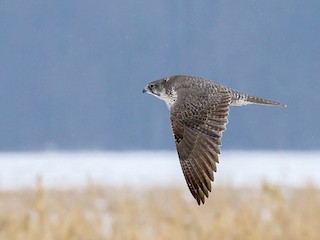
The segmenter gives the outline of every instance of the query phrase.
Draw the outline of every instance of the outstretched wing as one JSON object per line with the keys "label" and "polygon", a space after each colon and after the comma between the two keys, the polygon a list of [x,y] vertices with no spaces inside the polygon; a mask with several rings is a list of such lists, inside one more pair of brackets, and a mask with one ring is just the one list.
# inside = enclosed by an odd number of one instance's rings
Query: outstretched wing
{"label": "outstretched wing", "polygon": [[220,154],[221,139],[222,133],[226,128],[230,102],[232,97],[224,90],[216,94],[214,98],[203,97],[199,96],[176,102],[175,106],[171,109],[171,122],[175,139],[176,146],[181,166],[188,186],[193,196],[197,201],[199,205],[205,202],[205,195],[207,198],[211,190],[211,181],[214,181],[214,177],[213,172],[216,172],[216,165],[219,161],[218,154]]}

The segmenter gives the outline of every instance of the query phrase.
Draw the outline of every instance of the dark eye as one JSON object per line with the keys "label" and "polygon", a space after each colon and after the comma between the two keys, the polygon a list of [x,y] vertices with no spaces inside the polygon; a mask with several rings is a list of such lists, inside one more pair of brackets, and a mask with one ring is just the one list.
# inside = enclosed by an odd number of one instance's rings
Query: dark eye
{"label": "dark eye", "polygon": [[152,84],[150,84],[149,87],[152,88],[155,86]]}

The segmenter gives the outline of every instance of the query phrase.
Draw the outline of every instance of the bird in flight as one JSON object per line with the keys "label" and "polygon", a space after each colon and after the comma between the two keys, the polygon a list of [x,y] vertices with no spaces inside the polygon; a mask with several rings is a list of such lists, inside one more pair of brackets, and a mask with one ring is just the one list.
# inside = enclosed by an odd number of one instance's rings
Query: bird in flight
{"label": "bird in flight", "polygon": [[218,155],[220,151],[222,132],[226,129],[226,125],[228,121],[229,106],[238,106],[250,104],[259,104],[273,106],[280,106],[284,107],[287,105],[284,104],[260,98],[243,93],[224,86],[216,82],[205,79],[200,77],[184,75],[176,75],[151,82],[143,89],[143,93],[148,93],[162,100],[164,100],[170,112],[171,124],[181,167],[189,189],[199,205],[205,202],[205,197],[208,197],[211,190],[211,184],[214,180],[213,172],[217,170],[216,165],[219,161]]}

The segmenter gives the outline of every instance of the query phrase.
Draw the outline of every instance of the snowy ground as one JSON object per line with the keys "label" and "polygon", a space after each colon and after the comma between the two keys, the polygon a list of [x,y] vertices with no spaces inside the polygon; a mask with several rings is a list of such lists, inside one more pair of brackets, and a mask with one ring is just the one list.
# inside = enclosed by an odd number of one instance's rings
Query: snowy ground
{"label": "snowy ground", "polygon": [[[185,184],[184,180],[176,152],[157,151],[159,152],[50,152],[28,153],[0,153],[0,189],[27,187],[25,186],[34,186],[36,177],[42,175],[45,187],[59,187],[82,186],[88,184],[88,179],[99,184],[116,185],[131,185],[135,186],[179,184]],[[273,152],[253,151],[224,151],[221,156],[218,171],[215,176],[215,182],[218,184],[231,184],[240,185],[247,184],[254,185],[259,184],[263,181],[267,181],[273,183],[297,186],[310,182],[320,186],[320,152],[287,152],[277,151]]]}

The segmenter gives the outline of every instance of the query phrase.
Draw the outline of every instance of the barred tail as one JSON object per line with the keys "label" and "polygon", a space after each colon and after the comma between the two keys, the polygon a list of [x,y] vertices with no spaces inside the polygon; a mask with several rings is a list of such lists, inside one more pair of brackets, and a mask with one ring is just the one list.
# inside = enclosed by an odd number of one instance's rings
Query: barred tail
{"label": "barred tail", "polygon": [[257,104],[273,106],[277,106],[286,107],[287,105],[277,102],[261,98],[253,96],[230,89],[230,92],[232,96],[231,105],[232,106],[238,106],[250,104]]}
{"label": "barred tail", "polygon": [[250,103],[253,104],[257,104],[273,106],[286,107],[287,105],[277,102],[261,98],[260,98],[253,96],[247,96],[246,102],[247,101],[250,105]]}

